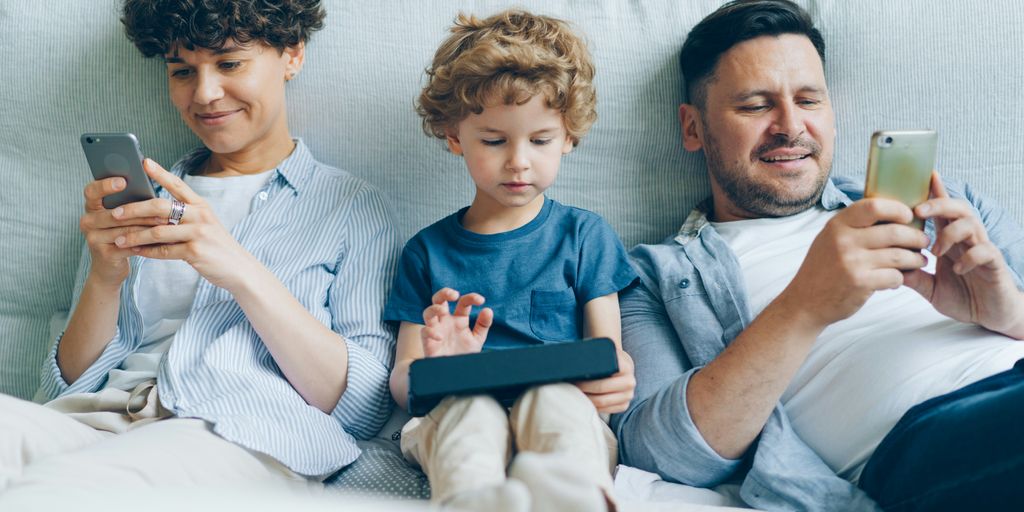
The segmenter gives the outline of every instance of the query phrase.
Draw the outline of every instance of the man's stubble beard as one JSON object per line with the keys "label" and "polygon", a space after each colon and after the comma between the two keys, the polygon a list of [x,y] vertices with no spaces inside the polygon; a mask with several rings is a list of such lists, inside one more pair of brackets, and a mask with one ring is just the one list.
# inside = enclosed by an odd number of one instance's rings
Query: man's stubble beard
{"label": "man's stubble beard", "polygon": [[[728,166],[720,154],[718,142],[710,133],[706,124],[704,127],[704,152],[709,172],[714,180],[734,206],[750,214],[755,218],[769,218],[790,216],[805,211],[818,203],[829,177],[832,161],[822,162],[823,167],[816,178],[815,187],[807,194],[800,197],[787,198],[779,197],[775,191],[752,179],[745,179],[741,170]],[[794,141],[782,140],[772,142],[757,150],[761,153],[782,147],[800,146],[809,149],[813,152],[808,158],[820,155],[821,147],[815,142],[798,139]]]}

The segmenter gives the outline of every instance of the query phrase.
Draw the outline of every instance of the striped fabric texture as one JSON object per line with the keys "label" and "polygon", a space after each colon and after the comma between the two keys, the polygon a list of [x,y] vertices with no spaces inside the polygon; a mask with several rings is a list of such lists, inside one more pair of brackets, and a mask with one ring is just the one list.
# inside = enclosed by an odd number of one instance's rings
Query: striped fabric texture
{"label": "striped fabric texture", "polygon": [[[307,404],[282,375],[269,352],[230,293],[201,279],[192,308],[160,366],[157,381],[162,404],[178,416],[200,418],[212,423],[215,432],[244,447],[271,455],[300,475],[326,475],[352,462],[360,454],[354,439],[369,439],[380,429],[392,411],[388,380],[394,349],[394,330],[381,321],[380,315],[391,281],[400,246],[387,203],[371,186],[345,172],[318,163],[300,140],[291,156],[282,163],[269,182],[254,198],[251,213],[231,230],[234,237],[273,272],[312,315],[342,336],[337,341],[347,343],[349,359],[347,390],[330,416]],[[131,274],[122,287],[117,332],[96,362],[72,385],[65,383],[56,364],[57,342],[43,368],[42,389],[47,400],[66,394],[98,391],[109,373],[140,345],[143,321],[135,298],[145,283],[136,278],[146,259],[133,257]],[[176,164],[171,171],[182,177],[209,153],[201,148]],[[84,279],[76,283],[76,300],[84,283]],[[165,190],[159,189],[160,197],[170,197]]]}
{"label": "striped fabric texture", "polygon": [[[325,0],[326,26],[309,41],[303,72],[288,84],[289,126],[322,162],[349,171],[373,185],[393,204],[399,236],[404,238],[470,202],[474,189],[461,159],[445,151],[443,142],[424,135],[412,105],[425,79],[423,71],[459,11],[485,16],[512,5],[564,18],[586,36],[596,67],[598,120],[579,146],[564,158],[560,174],[549,195],[560,202],[597,212],[606,218],[627,245],[656,242],[676,232],[691,208],[709,192],[703,156],[682,150],[676,109],[683,99],[677,54],[689,30],[723,0],[516,0]],[[86,131],[132,131],[139,137],[144,153],[166,165],[197,144],[168,101],[165,72],[159,59],[145,60],[126,39],[118,21],[119,0],[63,0],[55,10],[53,2],[0,0],[0,45],[8,59],[0,89],[0,391],[30,398],[39,384],[38,369],[52,343],[50,318],[69,308],[82,240],[76,224],[82,210],[82,188],[91,178],[77,138]],[[1024,143],[1024,95],[1016,93],[1024,81],[1024,28],[1019,0],[965,2],[958,0],[798,0],[815,17],[827,43],[825,66],[838,128],[834,174],[863,176],[871,132],[881,129],[935,128],[939,133],[938,169],[945,175],[972,183],[978,191],[1001,202],[1018,220],[1024,219]]]}

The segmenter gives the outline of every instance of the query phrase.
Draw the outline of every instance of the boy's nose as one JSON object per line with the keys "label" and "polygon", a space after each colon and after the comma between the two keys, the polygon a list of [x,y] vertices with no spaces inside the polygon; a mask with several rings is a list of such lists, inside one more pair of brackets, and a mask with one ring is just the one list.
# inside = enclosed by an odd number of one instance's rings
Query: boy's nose
{"label": "boy's nose", "polygon": [[511,148],[511,152],[508,156],[506,166],[509,170],[517,171],[521,171],[529,169],[530,163],[527,153],[526,148],[521,145],[516,145]]}

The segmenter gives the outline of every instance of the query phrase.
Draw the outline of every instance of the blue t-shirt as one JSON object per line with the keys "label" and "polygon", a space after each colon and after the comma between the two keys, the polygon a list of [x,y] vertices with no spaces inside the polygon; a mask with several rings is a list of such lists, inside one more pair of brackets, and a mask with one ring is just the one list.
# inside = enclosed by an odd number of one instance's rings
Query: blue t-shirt
{"label": "blue t-shirt", "polygon": [[[610,226],[597,214],[546,199],[541,211],[530,223],[511,231],[488,235],[474,233],[462,227],[461,221],[468,206],[421,231],[406,244],[384,314],[386,321],[423,324],[423,310],[430,305],[433,294],[445,287],[453,288],[461,294],[480,293],[494,312],[494,321],[485,343],[485,349],[501,349],[575,340],[583,337],[583,306],[590,300],[616,292],[628,286],[637,278],[619,238]],[[470,317],[474,323],[480,308],[475,307]]]}

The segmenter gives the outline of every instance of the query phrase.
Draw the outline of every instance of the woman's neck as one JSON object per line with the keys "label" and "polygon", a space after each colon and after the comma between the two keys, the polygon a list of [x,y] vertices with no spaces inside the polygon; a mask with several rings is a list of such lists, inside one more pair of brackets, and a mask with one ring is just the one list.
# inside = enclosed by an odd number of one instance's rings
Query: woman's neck
{"label": "woman's neck", "polygon": [[206,164],[206,168],[202,174],[209,177],[225,177],[256,174],[275,168],[294,151],[296,144],[286,131],[282,136],[276,137],[272,140],[263,140],[249,145],[241,150],[231,153],[212,153]]}

